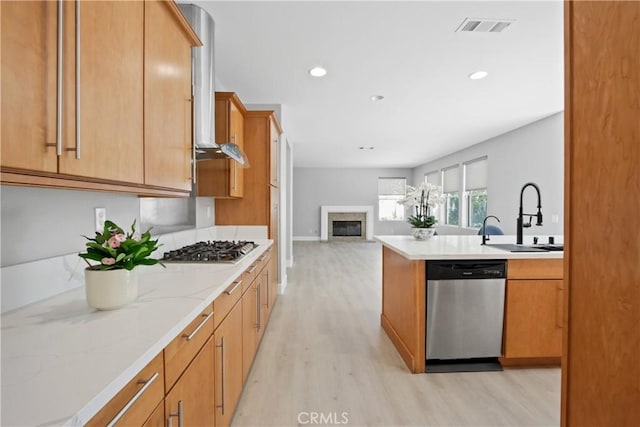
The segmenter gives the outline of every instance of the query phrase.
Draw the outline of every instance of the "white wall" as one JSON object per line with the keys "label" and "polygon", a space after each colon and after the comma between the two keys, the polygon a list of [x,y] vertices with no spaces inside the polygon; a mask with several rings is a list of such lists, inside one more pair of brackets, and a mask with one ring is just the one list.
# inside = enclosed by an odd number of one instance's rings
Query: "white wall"
{"label": "white wall", "polygon": [[7,186],[3,185],[1,189],[1,266],[7,266],[77,252],[84,251],[86,240],[81,235],[93,236],[95,231],[94,220],[94,207],[105,207],[108,218],[127,230],[135,218],[139,225],[139,203],[137,195],[129,195],[81,191]]}
{"label": "white wall", "polygon": [[[501,221],[499,225],[506,234],[516,234],[516,226],[521,188],[526,182],[534,182],[540,187],[542,198],[543,226],[524,229],[524,235],[563,235],[564,143],[564,113],[561,112],[473,146],[413,169],[413,183],[423,182],[425,173],[458,164],[484,156],[488,156],[488,207],[487,214],[497,215]],[[528,188],[524,194],[524,213],[535,213],[537,200],[534,189]],[[476,230],[462,229],[457,227],[439,226],[437,231],[441,234],[475,234]],[[554,223],[552,219],[553,214],[558,216],[558,222]]]}
{"label": "white wall", "polygon": [[351,169],[331,168],[294,168],[293,175],[293,238],[320,238],[320,205],[367,205],[374,206],[375,215],[374,228],[374,234],[384,235],[395,234],[409,234],[409,225],[404,221],[377,221],[378,211],[377,202],[379,177],[406,177],[409,183],[412,176],[412,169],[385,169],[355,168]]}

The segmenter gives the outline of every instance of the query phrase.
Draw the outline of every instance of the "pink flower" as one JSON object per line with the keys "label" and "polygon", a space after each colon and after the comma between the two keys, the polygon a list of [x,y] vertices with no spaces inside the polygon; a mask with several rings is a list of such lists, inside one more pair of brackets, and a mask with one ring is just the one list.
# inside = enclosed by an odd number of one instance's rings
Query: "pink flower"
{"label": "pink flower", "polygon": [[111,236],[113,237],[109,238],[108,243],[111,248],[116,248],[120,247],[120,242],[117,238],[116,236]]}
{"label": "pink flower", "polygon": [[124,234],[120,233],[114,236],[118,241],[119,242],[124,242],[126,240],[126,236]]}
{"label": "pink flower", "polygon": [[116,261],[115,260],[114,258],[110,258],[104,257],[106,258],[102,258],[101,263],[105,265],[114,265]]}

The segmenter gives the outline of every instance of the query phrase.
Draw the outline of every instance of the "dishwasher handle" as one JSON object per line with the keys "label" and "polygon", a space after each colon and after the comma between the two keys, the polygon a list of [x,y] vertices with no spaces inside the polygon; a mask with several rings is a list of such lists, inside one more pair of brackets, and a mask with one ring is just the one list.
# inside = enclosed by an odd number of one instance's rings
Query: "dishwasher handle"
{"label": "dishwasher handle", "polygon": [[444,280],[467,279],[506,278],[507,267],[505,260],[492,260],[488,261],[476,260],[455,260],[453,261],[427,261],[426,268],[426,272],[427,280]]}

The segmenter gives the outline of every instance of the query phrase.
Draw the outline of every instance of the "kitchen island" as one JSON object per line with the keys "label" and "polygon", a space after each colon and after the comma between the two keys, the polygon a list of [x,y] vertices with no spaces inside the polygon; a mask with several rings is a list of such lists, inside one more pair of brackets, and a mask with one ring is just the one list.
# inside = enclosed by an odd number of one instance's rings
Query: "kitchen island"
{"label": "kitchen island", "polygon": [[[410,370],[415,373],[425,372],[426,291],[426,260],[507,260],[507,271],[502,356],[500,360],[503,365],[559,365],[561,354],[562,328],[563,324],[562,305],[563,251],[537,252],[512,252],[481,244],[481,236],[437,236],[425,241],[419,241],[410,236],[374,236],[383,246],[382,304],[381,325]],[[491,236],[491,243],[515,243],[515,236]]]}

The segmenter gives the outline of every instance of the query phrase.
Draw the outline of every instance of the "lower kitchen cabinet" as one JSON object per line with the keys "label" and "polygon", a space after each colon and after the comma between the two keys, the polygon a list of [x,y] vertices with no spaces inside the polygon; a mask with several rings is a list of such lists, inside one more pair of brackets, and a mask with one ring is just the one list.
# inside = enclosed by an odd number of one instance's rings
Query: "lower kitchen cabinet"
{"label": "lower kitchen cabinet", "polygon": [[163,400],[156,408],[152,414],[143,425],[143,427],[165,427],[164,404]]}
{"label": "lower kitchen cabinet", "polygon": [[257,309],[259,289],[257,285],[259,278],[255,278],[250,287],[244,294],[241,301],[242,309],[242,377],[243,383],[245,382],[253,361],[257,348],[257,329],[259,325],[259,310]]}
{"label": "lower kitchen cabinet", "polygon": [[214,333],[215,351],[214,359],[215,371],[215,423],[217,427],[229,425],[243,387],[243,370],[242,305],[239,301],[231,310],[225,319],[218,327]]}
{"label": "lower kitchen cabinet", "polygon": [[562,351],[562,328],[563,304],[562,300],[563,280],[538,279],[536,280],[508,280],[507,284],[505,318],[504,353],[505,358],[536,358],[561,357]]}
{"label": "lower kitchen cabinet", "polygon": [[503,364],[559,364],[562,353],[563,299],[563,259],[512,259],[508,261],[503,348]]}
{"label": "lower kitchen cabinet", "polygon": [[112,423],[117,426],[141,425],[155,416],[155,409],[164,397],[164,378],[163,355],[161,352],[124,387],[88,422],[85,426],[103,426]]}
{"label": "lower kitchen cabinet", "polygon": [[211,337],[190,364],[165,398],[165,415],[167,427],[178,426],[214,426],[214,413],[213,409],[214,399],[214,341]]}

